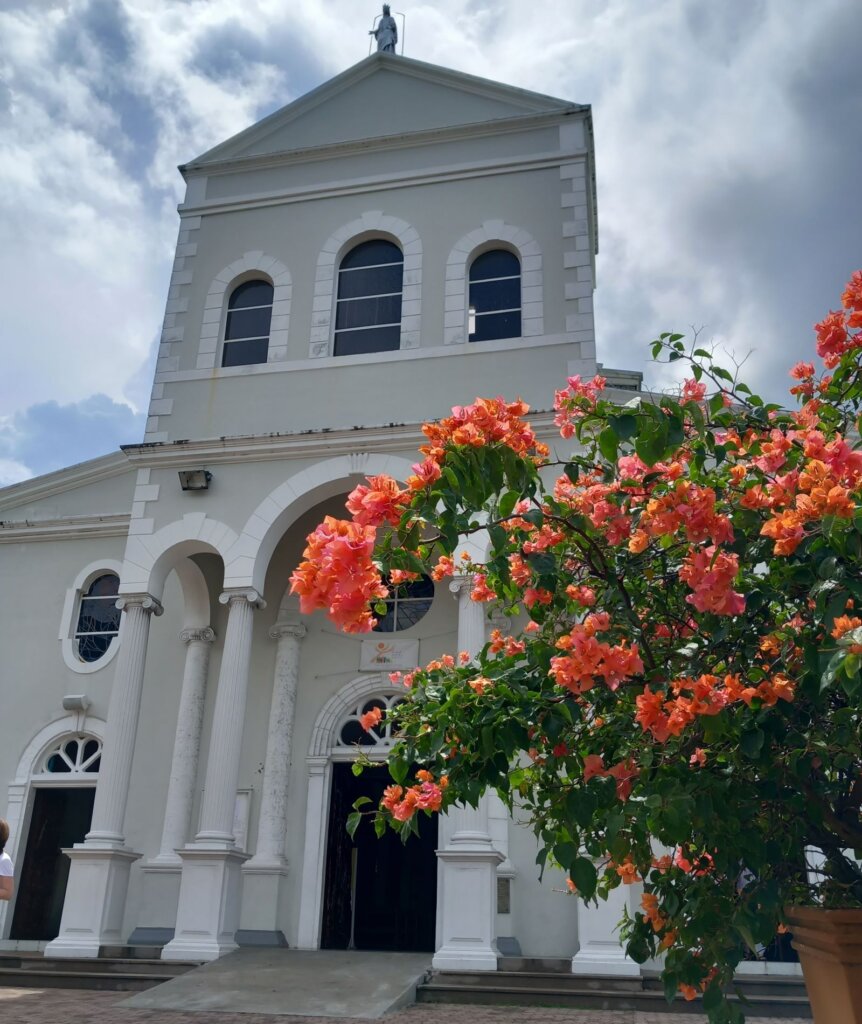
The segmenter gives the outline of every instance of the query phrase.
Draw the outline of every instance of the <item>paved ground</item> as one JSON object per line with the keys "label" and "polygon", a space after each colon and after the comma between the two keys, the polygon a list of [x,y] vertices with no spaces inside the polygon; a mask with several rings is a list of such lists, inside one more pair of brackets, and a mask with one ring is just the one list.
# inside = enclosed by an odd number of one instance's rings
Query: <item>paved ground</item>
{"label": "paved ground", "polygon": [[[4,1024],[149,1024],[334,1024],[335,1019],[273,1015],[137,1010],[123,1008],[117,1005],[128,998],[128,993],[0,988],[0,1021]],[[629,1011],[587,1011],[514,1007],[446,1006],[430,1004],[411,1007],[385,1018],[386,1024],[525,1024],[705,1024],[706,1018],[701,1016]],[[776,1018],[749,1018],[748,1024],[779,1024]],[[811,1020],[783,1019],[782,1024],[811,1024]],[[339,1018],[340,1024],[349,1024],[350,1018]]]}

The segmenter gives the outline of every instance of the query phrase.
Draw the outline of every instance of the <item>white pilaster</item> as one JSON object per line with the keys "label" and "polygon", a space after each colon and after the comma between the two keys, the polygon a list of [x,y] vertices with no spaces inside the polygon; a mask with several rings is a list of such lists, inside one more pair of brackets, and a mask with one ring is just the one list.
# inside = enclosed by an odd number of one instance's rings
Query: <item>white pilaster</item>
{"label": "white pilaster", "polygon": [[321,929],[327,820],[324,809],[327,805],[326,795],[330,776],[330,764],[327,756],[307,757],[308,775],[305,836],[302,875],[301,900],[298,933],[298,947],[305,949],[319,949]]}
{"label": "white pilaster", "polygon": [[141,855],[125,847],[123,829],[139,716],[151,613],[162,614],[162,606],[149,593],[119,597],[117,604],[124,612],[116,673],[110,700],[91,827],[84,842],[65,852],[71,863],[59,935],[46,948],[46,955],[64,957],[97,957],[101,946],[122,944],[121,929],[131,863]]}
{"label": "white pilaster", "polygon": [[144,893],[138,925],[128,941],[145,945],[161,945],[173,937],[179,891],[182,862],[178,851],[189,839],[193,799],[197,774],[210,652],[216,635],[210,627],[184,629],[178,636],[187,647],[161,842],[158,855],[141,868],[144,875]]}
{"label": "white pilaster", "polygon": [[[438,937],[440,945],[432,961],[432,967],[442,970],[497,970],[498,953],[496,942],[496,870],[505,857],[492,846],[488,819],[489,801],[486,793],[476,809],[463,805],[451,809],[441,833],[448,838],[438,853]],[[450,582],[450,589],[458,598],[458,649],[475,656],[485,643],[485,617],[483,604],[471,600],[472,579],[462,575]]]}
{"label": "white pilaster", "polygon": [[254,856],[243,865],[243,901],[239,941],[244,945],[287,945],[283,934],[278,926],[282,879],[286,873],[287,866],[284,857],[287,817],[288,778],[291,759],[292,737],[299,672],[301,640],[306,636],[306,628],[298,622],[280,622],[270,632],[270,637],[277,641],[277,646],[257,839]]}
{"label": "white pilaster", "polygon": [[214,959],[236,948],[235,933],[239,923],[240,899],[240,867],[248,857],[235,846],[233,828],[251,650],[254,608],[264,606],[261,596],[253,589],[230,590],[220,596],[220,602],[229,606],[228,620],[214,712],[201,814],[201,827],[194,841],[179,851],[182,870],[175,936],[162,950],[162,959]]}
{"label": "white pilaster", "polygon": [[631,899],[633,889],[640,893],[641,887],[623,884],[610,892],[607,901],[599,901],[597,906],[588,906],[581,900],[577,898],[578,932],[579,950],[572,959],[572,974],[589,975],[602,975],[622,977],[640,977],[641,970],[639,965],[628,957],[620,944],[618,926],[623,917],[623,910],[627,907],[632,914]]}

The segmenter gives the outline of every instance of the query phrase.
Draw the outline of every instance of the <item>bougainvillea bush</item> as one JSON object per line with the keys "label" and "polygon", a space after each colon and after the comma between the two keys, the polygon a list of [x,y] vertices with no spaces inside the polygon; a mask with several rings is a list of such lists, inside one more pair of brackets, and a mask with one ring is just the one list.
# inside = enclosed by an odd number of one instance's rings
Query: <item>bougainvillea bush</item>
{"label": "bougainvillea bush", "polygon": [[[435,813],[460,800],[474,806],[488,787],[530,819],[540,843],[539,861],[560,864],[579,898],[593,901],[619,885],[642,882],[641,908],[620,929],[628,954],[638,962],[661,956],[666,993],[702,998],[713,1021],[740,1021],[742,1012],[724,996],[738,961],[775,939],[786,904],[812,901],[862,907],[862,872],[853,855],[862,853],[862,673],[862,456],[858,417],[862,406],[862,272],[856,272],[842,295],[843,308],[816,325],[816,346],[827,372],[802,362],[791,369],[794,411],[765,403],[706,351],[671,333],[654,341],[653,359],[686,362],[688,376],[678,396],[641,396],[620,407],[603,398],[604,381],[572,379],[554,398],[561,459],[536,440],[521,401],[481,400],[425,427],[424,459],[405,484],[376,476],[349,495],[350,520],[327,519],[310,537],[304,559],[291,578],[305,613],[321,607],[349,633],[373,628],[376,602],[418,575],[470,575],[474,600],[509,617],[513,628],[494,631],[480,654],[447,657],[402,676],[408,698],[395,712],[401,738],[388,763],[393,781],[376,813],[378,830],[390,824],[409,835],[419,813]],[[466,535],[485,537],[488,554],[479,565],[461,553]],[[819,875],[805,870],[813,849],[818,852]],[[374,729],[379,710],[364,721]]]}

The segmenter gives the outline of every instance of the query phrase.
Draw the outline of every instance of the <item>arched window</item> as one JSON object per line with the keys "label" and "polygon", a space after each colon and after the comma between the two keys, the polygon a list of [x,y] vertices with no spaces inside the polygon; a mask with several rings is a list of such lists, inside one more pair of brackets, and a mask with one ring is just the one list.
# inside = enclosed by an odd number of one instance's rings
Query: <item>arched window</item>
{"label": "arched window", "polygon": [[263,363],[267,362],[273,299],[273,285],[263,280],[250,280],[239,285],[231,294],[228,305],[222,361],[223,367]]}
{"label": "arched window", "polygon": [[469,303],[470,311],[469,342],[521,337],[521,270],[519,258],[508,250],[492,250],[479,255],[471,264],[469,274]]}
{"label": "arched window", "polygon": [[335,325],[334,354],[339,356],[397,350],[400,346],[403,269],[403,253],[394,243],[381,239],[375,239],[357,245],[344,256],[339,267]]}
{"label": "arched window", "polygon": [[393,587],[390,583],[390,595],[383,603],[387,606],[384,614],[375,613],[377,624],[373,630],[377,632],[394,632],[408,629],[422,619],[431,607],[434,594],[434,585],[430,577],[424,576],[417,580]]}
{"label": "arched window", "polygon": [[78,657],[85,662],[95,662],[105,654],[109,647],[113,638],[118,635],[121,612],[116,606],[119,583],[119,579],[114,573],[107,573],[97,577],[81,597],[77,622],[74,636]]}
{"label": "arched window", "polygon": [[39,769],[40,773],[60,774],[99,773],[102,744],[99,739],[89,734],[80,734],[71,738],[66,738],[51,747],[43,759]]}
{"label": "arched window", "polygon": [[[401,694],[391,695],[382,693],[382,695],[365,698],[356,706],[342,722],[336,733],[337,737],[335,748],[359,745],[369,747],[375,746],[379,748],[391,746],[395,741],[392,731],[392,723],[388,713],[405,699]],[[369,730],[362,728],[360,717],[378,707],[383,713],[381,720]]]}

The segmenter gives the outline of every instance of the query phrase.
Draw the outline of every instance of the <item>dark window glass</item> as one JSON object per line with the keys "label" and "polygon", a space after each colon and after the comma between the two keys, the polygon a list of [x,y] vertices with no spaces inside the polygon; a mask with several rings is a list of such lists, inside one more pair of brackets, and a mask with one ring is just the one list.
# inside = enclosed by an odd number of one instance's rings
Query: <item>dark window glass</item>
{"label": "dark window glass", "polygon": [[361,327],[400,326],[402,297],[400,293],[392,296],[365,298],[339,301],[337,306],[336,331]]}
{"label": "dark window glass", "polygon": [[222,367],[266,363],[271,324],[273,295],[273,286],[266,281],[254,280],[241,284],[232,292],[228,305],[222,361]]}
{"label": "dark window glass", "polygon": [[82,758],[84,762],[100,750],[98,741],[92,739],[85,742]]}
{"label": "dark window glass", "polygon": [[375,239],[362,243],[355,247],[343,257],[340,265],[342,270],[403,262],[403,256],[398,246],[391,242],[381,239]]}
{"label": "dark window glass", "polygon": [[105,574],[94,581],[81,599],[75,635],[79,655],[85,662],[92,662],[101,658],[108,649],[113,638],[119,631],[121,612],[116,606],[119,578],[114,574]]}
{"label": "dark window glass", "polygon": [[403,280],[403,256],[399,248],[391,242],[377,239],[360,244],[344,256],[339,267],[335,325],[334,355],[339,356],[397,350],[400,346],[400,330]]}
{"label": "dark window glass", "polygon": [[46,770],[51,773],[67,773],[71,771],[71,768],[59,753],[54,753],[48,760],[46,764]]}
{"label": "dark window glass", "polygon": [[364,730],[358,721],[354,719],[347,722],[343,727],[341,731],[340,740],[341,744],[348,746],[357,744],[364,745],[373,745],[377,742],[374,737]]}
{"label": "dark window glass", "polygon": [[471,284],[469,291],[469,303],[477,313],[494,312],[505,310],[520,310],[521,300],[520,277]]}
{"label": "dark window glass", "polygon": [[382,615],[375,613],[378,623],[373,629],[377,632],[393,632],[408,629],[420,620],[429,610],[433,601],[434,585],[431,579],[423,576],[418,580],[395,587],[390,586],[390,597],[386,599],[386,612]]}
{"label": "dark window glass", "polygon": [[470,342],[517,337],[521,336],[521,283],[520,262],[514,254],[504,250],[494,250],[483,254],[476,258],[471,265],[469,275],[469,298],[471,322]]}
{"label": "dark window glass", "polygon": [[470,266],[470,281],[475,281],[514,276],[520,276],[520,264],[518,258],[513,254],[504,250],[493,250],[477,257]]}

